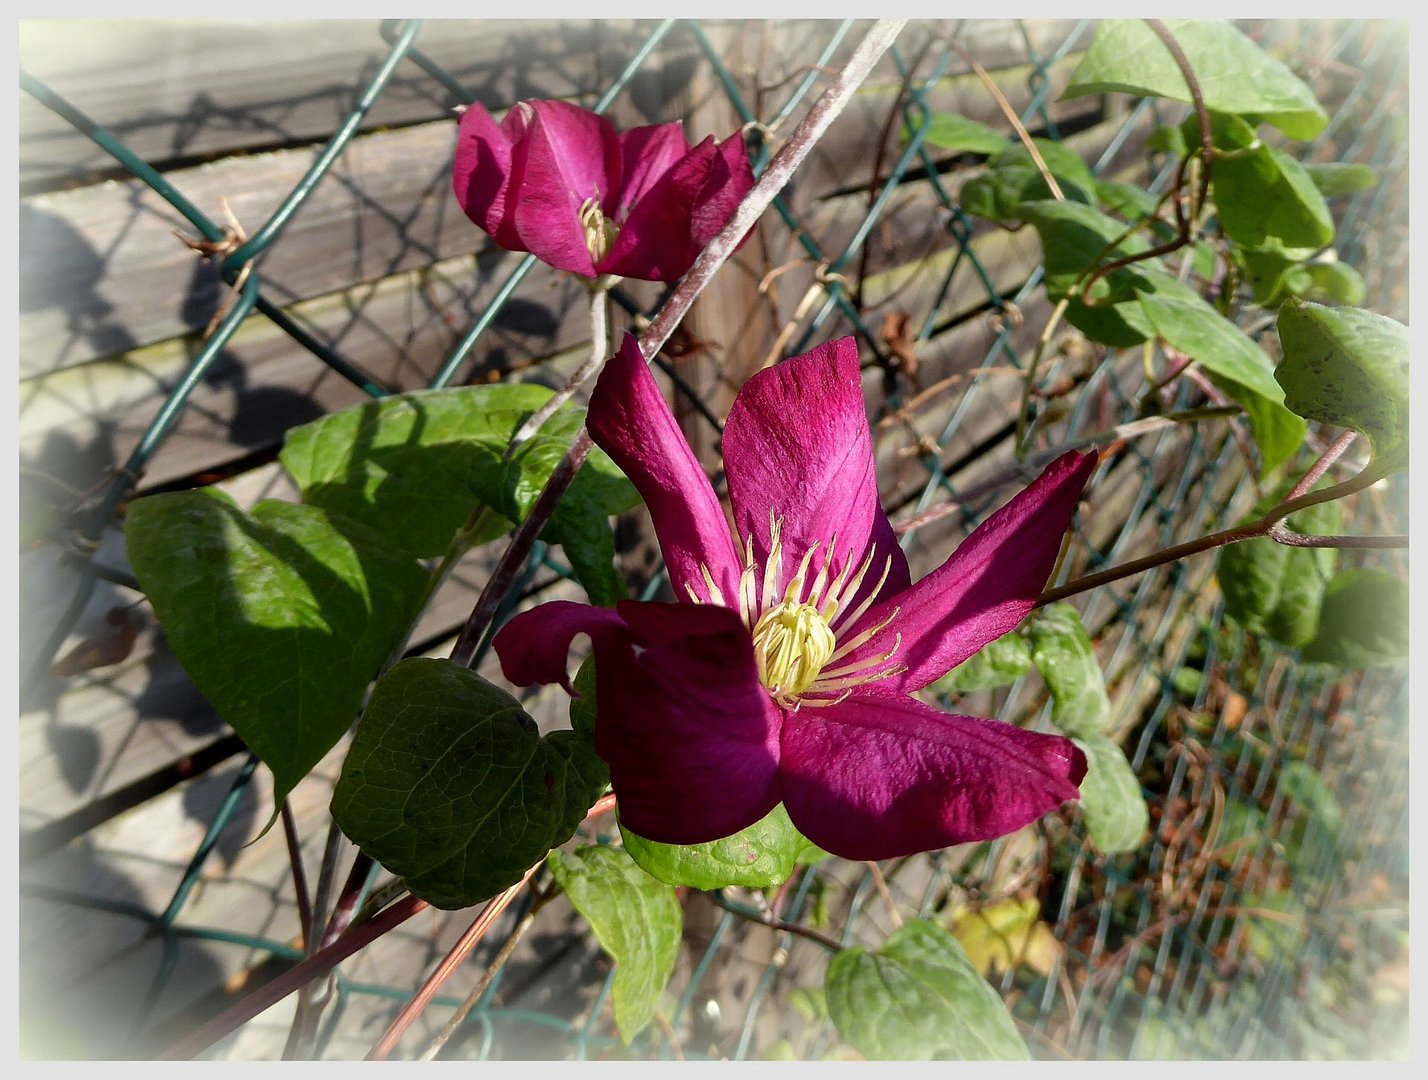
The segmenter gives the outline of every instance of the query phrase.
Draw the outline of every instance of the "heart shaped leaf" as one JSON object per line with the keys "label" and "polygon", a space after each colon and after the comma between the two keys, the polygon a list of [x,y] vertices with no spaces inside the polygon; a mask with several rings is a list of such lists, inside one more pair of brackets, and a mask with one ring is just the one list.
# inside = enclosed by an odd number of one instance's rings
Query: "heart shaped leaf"
{"label": "heart shaped leaf", "polygon": [[1277,323],[1285,357],[1274,373],[1284,391],[1286,405],[1301,416],[1328,424],[1352,428],[1370,437],[1376,459],[1385,472],[1406,466],[1409,417],[1408,379],[1409,339],[1407,326],[1385,316],[1357,308],[1334,308],[1290,298],[1280,308]]}
{"label": "heart shaped leaf", "polygon": [[457,909],[488,899],[519,880],[528,868],[571,837],[609,779],[588,735],[559,730],[544,736],[512,696],[464,667],[440,659],[412,658],[395,665],[377,684],[354,737],[331,801],[334,820],[355,844],[405,882],[413,894],[439,908]]}
{"label": "heart shaped leaf", "polygon": [[[1184,52],[1209,109],[1223,113],[1259,114],[1294,139],[1312,139],[1327,125],[1328,118],[1309,87],[1288,69],[1227,21],[1200,19],[1170,19],[1165,22]],[[1141,20],[1108,20],[1098,25],[1096,34],[1062,96],[1067,98],[1114,91],[1167,98],[1189,104],[1193,102],[1182,71],[1161,39]]]}
{"label": "heart shaped leaf", "polygon": [[830,960],[825,980],[828,1011],[842,1038],[869,1059],[894,1060],[970,1059],[981,1060],[1025,1060],[1030,1056],[1002,999],[981,975],[954,936],[937,924],[920,919],[903,924],[875,954],[856,947],[842,950]]}
{"label": "heart shaped leaf", "polygon": [[369,682],[407,632],[428,577],[411,555],[394,549],[379,535],[318,507],[264,500],[247,515],[225,494],[209,489],[156,495],[136,500],[129,508],[126,529],[130,562],[165,631],[173,652],[219,714],[273,772],[278,804],[338,741],[356,717]]}

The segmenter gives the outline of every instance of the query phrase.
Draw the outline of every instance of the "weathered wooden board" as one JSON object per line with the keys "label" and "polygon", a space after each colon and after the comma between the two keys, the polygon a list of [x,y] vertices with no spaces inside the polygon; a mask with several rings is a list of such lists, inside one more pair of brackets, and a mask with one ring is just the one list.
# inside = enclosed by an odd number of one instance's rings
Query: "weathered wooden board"
{"label": "weathered wooden board", "polygon": [[[377,20],[28,20],[20,21],[20,66],[107,128],[138,155],[154,165],[289,145],[324,141],[339,127],[390,50]],[[524,98],[600,93],[648,38],[656,23],[627,20],[440,20],[427,20],[415,40],[416,49],[455,78],[476,99],[495,109]],[[20,94],[20,179],[26,184],[77,182],[91,171],[112,169],[114,159],[29,95]],[[408,57],[363,120],[363,130],[402,126],[449,116],[454,101],[440,82]],[[690,45],[675,37],[652,60],[651,71],[667,62],[680,68]],[[630,92],[635,101],[659,109],[658,82],[638,75]]]}
{"label": "weathered wooden board", "polygon": [[[194,227],[145,184],[131,178],[27,198],[21,209],[21,371],[30,375],[141,347],[206,325],[223,292],[215,272],[174,234],[197,235]],[[354,140],[257,262],[272,300],[285,305],[490,247],[484,234],[464,217],[449,190],[449,166],[455,123],[450,119],[367,135]],[[247,234],[254,234],[295,187],[317,156],[318,147],[302,147],[236,157],[170,172],[165,179],[218,225],[226,223],[225,203]],[[849,173],[846,163],[867,158],[858,148],[876,137],[902,86],[872,84],[833,126],[788,193],[796,209],[837,191],[861,190],[873,177]],[[731,127],[738,121],[728,106],[710,114],[711,75],[671,77],[661,68],[649,74],[660,81],[670,115],[709,114],[691,137]],[[942,79],[928,92],[928,107],[964,111],[989,122],[1004,123],[975,75]],[[996,75],[1017,109],[1031,96],[1027,65]],[[1100,109],[1095,98],[1052,105],[1052,115],[1083,117]],[[695,91],[688,110],[676,110],[671,101],[687,87]],[[617,100],[615,117],[637,111],[631,93]],[[1067,60],[1049,69],[1053,84],[1065,80]],[[830,255],[844,245],[829,243]]]}

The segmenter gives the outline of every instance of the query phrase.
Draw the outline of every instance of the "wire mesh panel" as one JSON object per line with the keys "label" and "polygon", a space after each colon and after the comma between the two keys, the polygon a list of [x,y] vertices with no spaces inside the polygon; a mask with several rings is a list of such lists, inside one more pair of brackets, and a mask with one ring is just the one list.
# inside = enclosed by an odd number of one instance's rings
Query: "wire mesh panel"
{"label": "wire mesh panel", "polygon": [[[561,383],[590,347],[581,289],[532,257],[489,246],[449,195],[453,109],[477,100],[494,111],[531,96],[566,97],[629,124],[682,118],[692,137],[741,128],[757,174],[860,37],[860,23],[672,21],[586,24],[351,23],[244,28],[26,25],[22,39],[21,457],[24,485],[21,763],[22,1026],[33,1056],[150,1056],[302,958],[302,891],[291,862],[316,868],[330,842],[326,812],[345,743],[292,792],[290,821],[267,830],[271,781],[177,668],[126,567],[121,524],[130,499],[215,482],[243,503],[295,493],[274,459],[286,429],[343,407],[406,390],[502,381]],[[1034,1053],[1046,1057],[1356,1057],[1402,1052],[1407,888],[1406,687],[1397,671],[1331,676],[1226,619],[1208,557],[1125,578],[1078,600],[1114,703],[1111,734],[1126,750],[1151,810],[1151,832],[1132,853],[1099,855],[1071,808],[1006,839],[871,865],[831,859],[803,868],[779,890],[686,891],[684,947],[655,1025],[625,1046],[611,1020],[611,963],[564,899],[536,912],[523,894],[420,1017],[401,1046],[418,1047],[478,990],[444,1057],[848,1057],[819,995],[829,955],[845,945],[875,947],[910,917],[961,927],[1015,899],[1030,918],[1000,931],[1006,957],[989,969]],[[1113,95],[1060,97],[1096,26],[1083,20],[912,23],[653,364],[690,442],[712,473],[732,394],[755,371],[841,334],[857,335],[882,497],[917,579],[1065,447],[1096,444],[1106,452],[1057,573],[1060,582],[1237,522],[1258,498],[1232,423],[1162,424],[1140,433],[1148,351],[1109,349],[1070,332],[1041,340],[1051,314],[1037,240],[964,213],[958,197],[986,156],[942,151],[928,138],[934,116],[951,112],[1063,143],[1103,178],[1165,187],[1169,169],[1144,138],[1187,111]],[[1391,23],[1244,24],[1306,77],[1333,118],[1305,158],[1370,164],[1380,182],[1336,207],[1339,255],[1363,272],[1373,308],[1406,320],[1406,47]],[[425,912],[340,967],[315,1045],[326,1058],[362,1057],[470,922],[470,914]],[[111,87],[85,76],[87,49],[145,58],[155,33],[224,53],[207,88],[176,105],[146,98],[147,76]],[[470,553],[423,617],[410,653],[443,656],[499,554],[500,542]],[[639,512],[618,523],[619,569],[637,597],[668,596],[654,540]],[[956,709],[1044,727],[1050,706],[1039,678],[959,699]],[[538,543],[501,617],[534,600],[579,594],[561,550]],[[294,1013],[289,999],[209,1050],[216,1057],[279,1057]],[[614,289],[618,328],[646,326],[665,297],[659,285],[627,281]],[[1361,511],[1381,533],[1403,528],[1402,476],[1367,494]],[[525,701],[544,728],[565,725],[563,695],[541,691]],[[1196,407],[1202,391],[1180,381],[1161,404],[1166,412]],[[596,817],[581,838],[615,842],[614,823]],[[514,940],[510,961],[484,986],[481,972]]]}

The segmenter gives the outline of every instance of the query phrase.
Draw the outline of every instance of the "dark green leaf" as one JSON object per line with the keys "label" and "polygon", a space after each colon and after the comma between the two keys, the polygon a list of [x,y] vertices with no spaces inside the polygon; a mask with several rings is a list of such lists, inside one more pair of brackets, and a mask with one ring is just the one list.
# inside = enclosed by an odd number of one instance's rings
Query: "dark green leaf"
{"label": "dark green leaf", "polygon": [[[1265,635],[1289,647],[1298,648],[1308,643],[1316,634],[1323,593],[1337,561],[1335,549],[1290,547],[1266,538],[1254,538],[1226,546],[1220,552],[1216,571],[1225,599],[1226,613],[1250,632]],[[1335,535],[1342,527],[1341,509],[1336,503],[1323,503],[1289,515],[1287,527],[1311,535]],[[1292,484],[1286,483],[1258,503],[1241,524],[1258,519],[1283,500]]]}
{"label": "dark green leaf", "polygon": [[1256,248],[1272,238],[1287,246],[1317,248],[1333,241],[1334,223],[1326,202],[1301,163],[1273,146],[1261,145],[1253,150],[1217,158],[1213,164],[1211,186],[1218,219],[1226,234],[1240,245]]}
{"label": "dark green leaf", "polygon": [[163,627],[173,652],[216,710],[272,772],[277,803],[331,750],[355,719],[370,680],[404,637],[428,579],[420,565],[365,528],[315,507],[272,501],[259,502],[249,516],[221,492],[212,489],[150,496],[136,500],[129,508],[126,529],[129,560]]}
{"label": "dark green leaf", "polygon": [[[966,212],[992,220],[1003,221],[1021,218],[1021,203],[1043,199],[1056,202],[1041,170],[1025,146],[1016,142],[987,161],[986,172],[964,184],[959,197],[960,206]],[[1060,143],[1042,139],[1032,139],[1047,169],[1056,180],[1065,198],[1078,204],[1090,204],[1095,201],[1096,179],[1085,162],[1075,151]]]}
{"label": "dark green leaf", "polygon": [[[474,510],[484,505],[497,517],[494,526],[472,540],[487,540],[525,517],[583,422],[583,410],[565,405],[507,460],[508,442],[525,419],[552,395],[547,388],[526,384],[503,384],[418,392],[373,402],[292,429],[279,458],[297,482],[306,502],[338,511],[369,526],[418,557],[442,556]],[[638,494],[604,453],[594,449],[542,534],[549,542],[562,544],[577,576],[596,603],[608,604],[627,595],[612,566],[613,544],[606,518],[638,504]]]}
{"label": "dark green leaf", "polygon": [[1278,328],[1285,356],[1274,375],[1285,392],[1285,404],[1301,416],[1328,424],[1352,428],[1370,437],[1376,459],[1387,469],[1405,467],[1409,420],[1408,377],[1409,338],[1407,326],[1375,313],[1356,308],[1332,308],[1290,298],[1279,309]]}
{"label": "dark green leaf", "polygon": [[405,882],[413,894],[439,908],[458,909],[483,901],[519,881],[528,868],[571,837],[609,778],[588,736],[560,730],[544,736],[514,698],[468,669],[441,659],[411,658],[396,665],[377,683],[349,750],[331,802],[334,820],[355,844]]}
{"label": "dark green leaf", "polygon": [[729,837],[712,842],[690,845],[671,845],[648,840],[620,826],[625,848],[642,869],[662,882],[710,890],[736,885],[751,888],[761,888],[781,884],[789,878],[798,863],[815,861],[819,850],[802,836],[792,824],[780,803],[765,818]]}
{"label": "dark green leaf", "polygon": [[[995,154],[1007,147],[1010,140],[1003,134],[984,124],[961,115],[949,113],[939,113],[931,116],[928,128],[924,138],[926,144],[955,153]],[[909,141],[912,132],[905,126],[903,130],[903,142]]]}
{"label": "dark green leaf", "polygon": [[1013,631],[989,643],[934,683],[931,688],[934,692],[951,694],[998,687],[1008,685],[1030,669],[1032,661],[1030,647],[1022,636]]}
{"label": "dark green leaf", "polygon": [[[1053,300],[1060,300],[1094,267],[1122,256],[1146,251],[1148,245],[1135,234],[1127,235],[1127,226],[1092,207],[1068,201],[1042,200],[1022,203],[1017,215],[1037,229],[1043,248],[1047,294]],[[1162,268],[1158,260],[1149,259],[1135,264],[1135,270],[1121,268],[1098,278],[1088,294],[1101,304],[1131,298],[1142,273]]]}
{"label": "dark green leaf", "polygon": [[1303,659],[1355,668],[1395,664],[1407,657],[1409,638],[1409,594],[1407,585],[1392,574],[1369,568],[1340,570],[1325,588],[1318,635],[1303,650]]}
{"label": "dark green leaf", "polygon": [[[1310,140],[1327,125],[1327,116],[1306,84],[1227,21],[1174,19],[1165,21],[1187,57],[1207,108],[1221,113],[1258,114],[1293,138]],[[1073,73],[1063,98],[1114,91],[1167,98],[1189,104],[1193,102],[1184,75],[1163,42],[1142,20],[1109,20],[1100,24],[1091,45]]]}
{"label": "dark green leaf", "polygon": [[622,850],[607,846],[584,846],[571,853],[551,851],[547,859],[549,867],[575,909],[588,920],[600,945],[615,963],[612,995],[616,1024],[626,1046],[652,1020],[677,958],[683,927],[683,912],[672,888],[653,879],[632,862]]}
{"label": "dark green leaf", "polygon": [[1180,125],[1167,125],[1156,128],[1150,132],[1145,141],[1146,148],[1172,154],[1178,158],[1185,158],[1188,153],[1188,146],[1183,129]]}
{"label": "dark green leaf", "polygon": [[1326,198],[1366,190],[1375,186],[1378,182],[1377,172],[1367,165],[1356,163],[1335,162],[1329,163],[1306,164],[1305,168],[1312,181]]}
{"label": "dark green leaf", "polygon": [[842,1038],[867,1058],[881,1060],[1027,1060],[1029,1055],[1003,1000],[973,966],[952,934],[933,922],[918,920],[904,923],[875,954],[856,947],[844,949],[831,958],[825,981],[828,1011]]}
{"label": "dark green leaf", "polygon": [[1149,814],[1141,785],[1121,748],[1105,736],[1098,735],[1090,738],[1075,740],[1087,756],[1087,772],[1080,785],[1080,804],[1093,845],[1102,853],[1113,854],[1132,850],[1141,844],[1149,824]]}
{"label": "dark green leaf", "polygon": [[572,730],[583,735],[593,737],[597,719],[596,674],[594,658],[589,656],[581,665],[572,683],[575,694],[570,700],[569,713]]}
{"label": "dark green leaf", "polygon": [[1159,294],[1143,294],[1138,301],[1158,336],[1211,372],[1221,389],[1244,405],[1260,450],[1264,473],[1268,473],[1302,446],[1306,428],[1301,419],[1285,408],[1283,391],[1275,380],[1272,361],[1253,340],[1194,293],[1175,298]]}
{"label": "dark green leaf", "polygon": [[1102,732],[1110,722],[1111,709],[1102,674],[1091,642],[1077,609],[1070,604],[1058,603],[1039,609],[1029,624],[1032,659],[1047,685],[1052,697],[1052,723],[1062,731],[1074,737],[1089,738]]}
{"label": "dark green leaf", "polygon": [[1131,222],[1152,216],[1156,211],[1159,202],[1158,198],[1139,186],[1130,183],[1096,180],[1095,191],[1098,198],[1108,209]]}

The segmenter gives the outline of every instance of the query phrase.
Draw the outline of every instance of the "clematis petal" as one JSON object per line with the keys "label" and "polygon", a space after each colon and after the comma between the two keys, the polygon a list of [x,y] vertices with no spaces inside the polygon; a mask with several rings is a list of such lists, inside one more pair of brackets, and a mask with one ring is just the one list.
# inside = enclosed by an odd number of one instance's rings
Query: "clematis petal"
{"label": "clematis petal", "polygon": [[493,636],[492,645],[500,661],[503,673],[512,684],[519,686],[559,683],[572,695],[567,654],[576,635],[587,634],[594,640],[611,635],[627,635],[628,629],[622,617],[615,610],[567,601],[551,601],[515,615]]}
{"label": "clematis petal", "polygon": [[853,337],[844,337],[756,373],[742,386],[728,415],[723,437],[725,469],[736,529],[741,537],[753,537],[756,560],[763,566],[770,548],[770,510],[782,518],[781,537],[784,581],[791,577],[808,546],[821,541],[824,553],[835,534],[838,542],[831,572],[836,574],[851,558],[856,572],[872,547],[876,558],[863,591],[875,586],[887,559],[893,564],[883,594],[906,587],[909,579],[906,560],[881,509],[856,345]]}
{"label": "clematis petal", "polygon": [[672,167],[691,151],[681,123],[671,122],[631,129],[618,135],[623,160],[621,189],[612,195],[612,203],[605,209],[623,222],[631,208]]}
{"label": "clematis petal", "polygon": [[512,188],[517,194],[512,219],[526,249],[550,265],[591,278],[596,272],[580,217],[581,206],[593,196],[603,200],[619,187],[621,164],[618,136],[608,119],[562,101],[539,100],[528,103],[535,113],[525,134],[512,153],[512,172],[519,175],[518,186],[513,178]]}
{"label": "clematis petal", "polygon": [[1098,461],[1096,453],[1081,454],[1073,451],[1059,457],[1031,484],[976,528],[939,568],[900,594],[888,597],[871,608],[852,632],[891,618],[886,630],[844,659],[847,664],[887,650],[894,634],[902,635],[895,659],[908,670],[879,682],[880,689],[909,693],[933,682],[989,642],[1013,629],[1030,613],[1051,572],[1080,495]]}
{"label": "clematis petal", "polygon": [[1077,786],[1087,770],[1084,754],[1067,738],[1028,731],[1000,721],[945,714],[911,697],[876,695],[849,698],[837,705],[791,713],[784,719],[780,779],[784,802],[793,824],[811,841],[835,855],[854,860],[886,859],[1001,836],[1023,827],[1079,793]]}
{"label": "clematis petal", "polygon": [[453,190],[459,203],[468,217],[490,235],[498,245],[511,250],[523,250],[507,210],[513,142],[523,136],[530,113],[530,106],[516,105],[499,126],[479,102],[473,102],[464,112],[459,124],[452,169]]}
{"label": "clematis petal", "polygon": [[635,338],[627,333],[618,353],[606,363],[591,397],[586,421],[593,441],[610,455],[643,496],[651,516],[677,599],[687,599],[686,585],[693,586],[701,600],[711,599],[701,568],[706,566],[727,603],[736,605],[742,562],[735,549],[721,505],[649,371]]}
{"label": "clematis petal", "polygon": [[[704,185],[696,196],[691,214],[690,231],[692,246],[697,253],[722,229],[753,185],[754,179],[742,133],[737,132],[717,145],[717,154],[712,163]],[[747,239],[747,235],[740,242],[740,246]]]}
{"label": "clematis petal", "polygon": [[629,628],[629,637],[596,637],[597,698],[596,749],[609,766],[622,822],[639,835],[662,843],[691,844],[721,839],[760,820],[780,801],[777,772],[782,714],[759,684],[750,635],[736,612],[725,608],[686,604],[669,605],[624,601],[616,607]]}
{"label": "clematis petal", "polygon": [[672,282],[685,273],[703,246],[694,246],[690,233],[692,206],[707,180],[711,166],[717,157],[716,142],[709,136],[661,175],[631,208],[610,251],[599,265],[600,272],[639,279]]}

